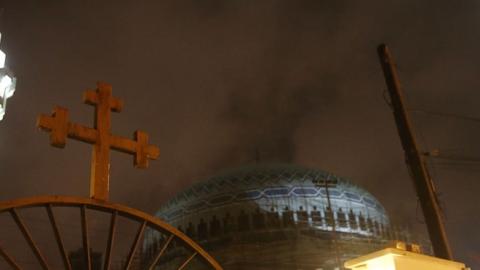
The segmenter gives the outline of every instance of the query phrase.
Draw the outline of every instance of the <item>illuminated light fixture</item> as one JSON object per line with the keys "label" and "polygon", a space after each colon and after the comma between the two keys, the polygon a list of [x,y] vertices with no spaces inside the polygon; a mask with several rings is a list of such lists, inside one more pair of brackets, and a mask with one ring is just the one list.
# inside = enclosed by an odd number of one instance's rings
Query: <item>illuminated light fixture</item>
{"label": "illuminated light fixture", "polygon": [[[2,120],[5,114],[7,102],[7,98],[8,99],[13,96],[14,92],[15,92],[16,80],[11,71],[8,70],[5,65],[6,58],[6,54],[0,50],[0,121]],[[0,34],[0,41],[1,39],[1,32]]]}
{"label": "illuminated light fixture", "polygon": [[0,49],[0,69],[6,68],[5,67],[6,54],[2,51]]}
{"label": "illuminated light fixture", "polygon": [[469,269],[462,263],[451,261],[417,253],[394,248],[387,248],[358,258],[356,258],[345,262],[345,268],[355,270],[465,270]]}
{"label": "illuminated light fixture", "polygon": [[13,79],[8,75],[3,75],[1,79],[0,80],[0,89],[4,90],[1,92],[0,93],[0,98],[7,99],[13,96],[15,90],[14,85],[14,79]]}

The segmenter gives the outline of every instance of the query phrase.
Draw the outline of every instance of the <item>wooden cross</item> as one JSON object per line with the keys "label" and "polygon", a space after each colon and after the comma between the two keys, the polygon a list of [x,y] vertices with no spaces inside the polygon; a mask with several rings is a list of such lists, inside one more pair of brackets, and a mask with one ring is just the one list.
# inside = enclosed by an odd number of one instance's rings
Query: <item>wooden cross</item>
{"label": "wooden cross", "polygon": [[86,104],[95,106],[95,119],[93,128],[86,127],[69,121],[67,109],[56,106],[51,116],[44,115],[40,115],[37,120],[37,127],[43,130],[50,132],[50,142],[52,146],[62,148],[65,146],[67,137],[88,143],[93,144],[90,184],[90,198],[107,201],[109,193],[109,188],[110,148],[122,152],[130,154],[134,156],[134,166],[137,168],[148,168],[148,159],[156,159],[159,155],[159,147],[148,144],[148,136],[145,132],[139,131],[135,131],[133,141],[127,138],[116,136],[111,134],[111,128],[110,115],[111,111],[120,112],[123,106],[123,102],[119,99],[112,96],[112,88],[109,84],[98,82],[96,91],[88,90],[84,93],[83,99]]}

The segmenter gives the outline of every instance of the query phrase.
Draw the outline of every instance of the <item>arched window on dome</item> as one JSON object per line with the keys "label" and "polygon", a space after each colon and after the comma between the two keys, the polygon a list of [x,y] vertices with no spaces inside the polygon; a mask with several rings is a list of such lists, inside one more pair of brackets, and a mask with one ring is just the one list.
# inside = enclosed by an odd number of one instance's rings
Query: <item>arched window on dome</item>
{"label": "arched window on dome", "polygon": [[360,230],[365,231],[367,230],[367,227],[365,219],[362,214],[361,212],[360,212],[358,217]]}
{"label": "arched window on dome", "polygon": [[217,237],[220,235],[221,231],[221,226],[220,222],[217,218],[216,215],[213,215],[211,220],[210,223],[210,236],[213,237]]}
{"label": "arched window on dome", "polygon": [[348,215],[350,228],[353,230],[357,230],[358,229],[358,225],[355,214],[354,213],[352,209],[351,208]]}
{"label": "arched window on dome", "polygon": [[282,214],[283,226],[286,227],[290,227],[294,226],[294,224],[293,211],[290,210],[288,206],[286,206],[283,211]]}
{"label": "arched window on dome", "polygon": [[334,214],[331,208],[327,206],[325,209],[325,222],[327,226],[332,227],[336,224],[333,223],[335,222],[334,215]]}
{"label": "arched window on dome", "polygon": [[196,234],[195,236],[195,229],[192,223],[193,222],[189,222],[187,228],[186,227],[186,232],[187,236],[192,237],[190,238],[195,238]]}
{"label": "arched window on dome", "polygon": [[308,225],[308,212],[304,210],[302,206],[300,206],[298,211],[297,212],[297,217],[298,223],[300,226],[304,226]]}
{"label": "arched window on dome", "polygon": [[374,228],[372,219],[369,217],[367,219],[367,223],[368,231],[373,233],[374,232]]}
{"label": "arched window on dome", "polygon": [[347,213],[343,212],[342,208],[339,208],[338,212],[337,210],[337,216],[338,226],[344,228],[348,227],[347,226],[347,219],[346,214]]}
{"label": "arched window on dome", "polygon": [[318,207],[314,206],[312,212],[311,210],[310,215],[312,220],[312,224],[315,226],[321,226],[323,225],[322,221],[322,217],[320,211],[316,208]]}
{"label": "arched window on dome", "polygon": [[208,235],[208,231],[207,224],[203,219],[204,218],[201,218],[199,224],[197,225],[198,239],[200,240],[204,240],[206,239]]}
{"label": "arched window on dome", "polygon": [[374,220],[374,224],[373,222],[374,228],[374,233],[377,235],[381,235],[381,233],[379,223],[377,220]]}
{"label": "arched window on dome", "polygon": [[278,212],[277,212],[272,206],[270,210],[267,214],[267,222],[268,228],[279,228],[280,226],[280,220]]}

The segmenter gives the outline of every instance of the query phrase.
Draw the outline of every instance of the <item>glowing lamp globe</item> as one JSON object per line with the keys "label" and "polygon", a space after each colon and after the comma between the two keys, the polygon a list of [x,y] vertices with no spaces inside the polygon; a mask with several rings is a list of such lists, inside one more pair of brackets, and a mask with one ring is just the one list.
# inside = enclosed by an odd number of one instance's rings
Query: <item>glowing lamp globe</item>
{"label": "glowing lamp globe", "polygon": [[10,76],[9,75],[4,73],[5,74],[1,74],[0,85],[0,98],[5,99],[7,99],[13,96],[15,89],[15,79]]}
{"label": "glowing lamp globe", "polygon": [[[7,99],[13,96],[15,90],[16,80],[11,71],[8,70],[5,65],[6,55],[3,51],[0,50],[0,120],[2,120],[5,114],[6,109]],[[1,40],[1,33],[0,38]]]}
{"label": "glowing lamp globe", "polygon": [[6,54],[4,52],[0,50],[0,69],[6,68],[5,67]]}

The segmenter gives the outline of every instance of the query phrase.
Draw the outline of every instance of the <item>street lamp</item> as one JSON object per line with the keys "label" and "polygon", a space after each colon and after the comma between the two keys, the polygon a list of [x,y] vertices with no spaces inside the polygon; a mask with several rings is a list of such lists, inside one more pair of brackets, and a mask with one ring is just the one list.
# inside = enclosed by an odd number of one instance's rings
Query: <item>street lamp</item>
{"label": "street lamp", "polygon": [[[0,50],[0,121],[2,120],[5,114],[6,109],[7,99],[13,96],[15,89],[16,82],[16,78],[14,77],[12,72],[5,66],[6,54]],[[1,32],[0,34],[0,41],[1,39]]]}

